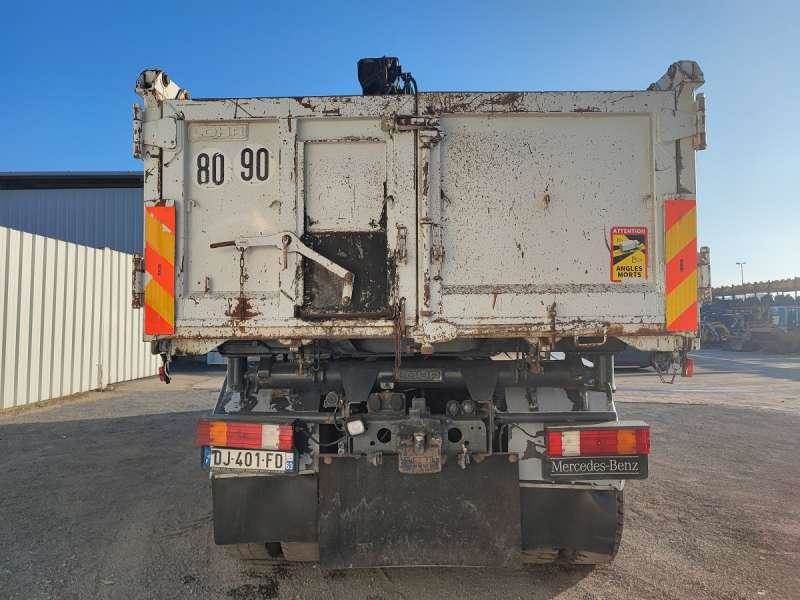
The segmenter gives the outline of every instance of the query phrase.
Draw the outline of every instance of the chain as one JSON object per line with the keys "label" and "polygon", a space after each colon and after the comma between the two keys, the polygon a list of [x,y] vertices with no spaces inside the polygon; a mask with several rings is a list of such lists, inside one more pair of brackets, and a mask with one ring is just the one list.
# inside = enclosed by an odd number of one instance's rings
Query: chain
{"label": "chain", "polygon": [[678,371],[678,367],[673,367],[671,366],[664,370],[660,370],[658,366],[654,364],[653,367],[657,374],[661,382],[667,384],[673,384],[677,376]]}
{"label": "chain", "polygon": [[240,252],[239,265],[240,274],[239,276],[240,296],[244,298],[244,288],[245,282],[247,278],[245,271],[245,257],[244,259],[245,252],[245,248],[240,248],[239,251]]}
{"label": "chain", "polygon": [[403,348],[403,342],[405,331],[405,297],[399,299],[396,309],[394,322],[395,344],[395,358],[394,367],[395,377],[399,377],[399,372]]}

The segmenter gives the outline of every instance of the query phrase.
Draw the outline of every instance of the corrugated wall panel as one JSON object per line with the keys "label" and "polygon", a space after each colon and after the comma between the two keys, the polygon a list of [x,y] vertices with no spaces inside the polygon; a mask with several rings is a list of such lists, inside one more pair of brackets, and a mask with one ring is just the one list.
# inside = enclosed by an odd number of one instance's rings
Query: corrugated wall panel
{"label": "corrugated wall panel", "polygon": [[9,231],[6,241],[6,271],[3,278],[5,282],[5,303],[3,317],[4,324],[3,336],[0,340],[4,353],[3,359],[2,378],[0,382],[0,390],[2,394],[2,407],[14,406],[18,356],[17,358],[17,349],[19,318],[19,295],[20,257],[22,233],[18,231]]}
{"label": "corrugated wall panel", "polygon": [[45,256],[46,238],[39,236],[33,236],[33,267],[31,275],[31,309],[28,366],[28,399],[39,400],[42,364],[43,342],[42,336],[43,328],[43,308],[45,304],[45,299],[49,297],[49,291],[44,287],[45,277]]}
{"label": "corrugated wall panel", "polygon": [[16,396],[28,398],[28,384],[30,364],[31,308],[32,287],[33,279],[31,271],[34,265],[33,246],[34,236],[24,232],[21,237],[19,298],[17,314],[17,333],[16,354],[18,358],[16,366],[15,386],[14,387]]}
{"label": "corrugated wall panel", "polygon": [[132,256],[108,249],[97,249],[0,227],[0,386],[0,407],[5,409],[104,387],[117,382],[157,374],[158,357],[150,355],[148,344],[142,342],[142,313],[130,308]]}
{"label": "corrugated wall panel", "polygon": [[0,189],[0,225],[96,248],[108,247],[125,253],[141,253],[143,248],[142,235],[143,204],[141,188],[110,188],[106,189]]}
{"label": "corrugated wall panel", "polygon": [[42,259],[44,263],[44,280],[41,285],[46,291],[43,297],[41,312],[42,323],[41,362],[39,390],[37,400],[42,400],[52,397],[51,392],[53,381],[53,369],[55,350],[53,342],[54,338],[55,325],[54,321],[56,300],[55,301],[56,261],[56,252],[58,241],[51,238],[43,238],[45,249]]}

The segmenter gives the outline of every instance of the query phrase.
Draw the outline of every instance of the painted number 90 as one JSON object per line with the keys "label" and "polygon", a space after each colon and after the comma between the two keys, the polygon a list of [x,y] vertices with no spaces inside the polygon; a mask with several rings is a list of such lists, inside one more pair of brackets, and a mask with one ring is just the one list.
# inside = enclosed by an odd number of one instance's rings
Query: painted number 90
{"label": "painted number 90", "polygon": [[264,181],[268,178],[269,172],[269,155],[266,148],[258,148],[255,152],[250,148],[244,148],[241,153],[241,167],[242,165],[241,178],[245,181],[250,181],[255,177],[259,181]]}

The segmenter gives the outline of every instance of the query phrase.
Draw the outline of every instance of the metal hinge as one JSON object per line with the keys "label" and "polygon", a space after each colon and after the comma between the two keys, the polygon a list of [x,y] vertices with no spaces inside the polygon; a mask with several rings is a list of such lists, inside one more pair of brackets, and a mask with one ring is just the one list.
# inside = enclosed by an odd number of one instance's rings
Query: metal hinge
{"label": "metal hinge", "polygon": [[445,256],[445,251],[444,246],[440,243],[436,243],[431,248],[431,258],[432,262],[443,263]]}
{"label": "metal hinge", "polygon": [[177,148],[177,118],[165,118],[143,122],[143,113],[140,106],[134,104],[133,111],[133,157],[141,159],[145,156],[144,147],[149,146],[156,148],[173,149]]}
{"label": "metal hinge", "polygon": [[705,97],[702,93],[696,96],[696,110],[690,111],[668,109],[660,111],[659,122],[659,139],[662,143],[691,138],[694,150],[702,150],[706,148],[705,114]]}
{"label": "metal hinge", "polygon": [[396,131],[409,131],[423,129],[434,129],[438,130],[439,126],[439,121],[438,117],[407,115],[396,115],[393,120],[389,124],[389,128]]}
{"label": "metal hinge", "polygon": [[137,104],[133,104],[133,129],[132,133],[133,141],[133,158],[141,159],[143,155],[142,130],[142,108]]}
{"label": "metal hinge", "polygon": [[397,239],[395,253],[396,262],[405,263],[407,256],[407,240],[408,230],[406,226],[404,225],[397,224]]}
{"label": "metal hinge", "polygon": [[133,309],[141,309],[144,304],[144,276],[145,268],[143,255],[135,254],[132,257],[132,292],[131,305]]}
{"label": "metal hinge", "polygon": [[696,96],[697,111],[696,112],[696,132],[693,138],[693,146],[695,150],[706,150],[706,131],[705,127],[706,115],[706,108],[705,95],[701,93]]}

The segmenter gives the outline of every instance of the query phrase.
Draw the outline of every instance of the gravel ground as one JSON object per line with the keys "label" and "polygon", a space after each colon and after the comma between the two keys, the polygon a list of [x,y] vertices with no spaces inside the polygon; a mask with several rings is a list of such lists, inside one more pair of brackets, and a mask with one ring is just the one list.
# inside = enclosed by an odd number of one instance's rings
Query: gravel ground
{"label": "gravel ground", "polygon": [[665,387],[649,372],[631,372],[618,375],[620,415],[651,422],[653,443],[649,480],[632,483],[626,490],[627,518],[621,551],[613,565],[595,568],[459,569],[376,569],[328,573],[315,566],[242,567],[212,543],[209,489],[191,441],[197,417],[213,405],[222,373],[179,373],[169,387],[150,379],[121,385],[112,391],[88,394],[57,404],[0,416],[0,598],[231,598],[235,600],[282,598],[414,599],[479,598],[800,598],[800,511],[796,441],[800,426],[800,360],[743,353],[705,352],[698,356],[696,377]]}

